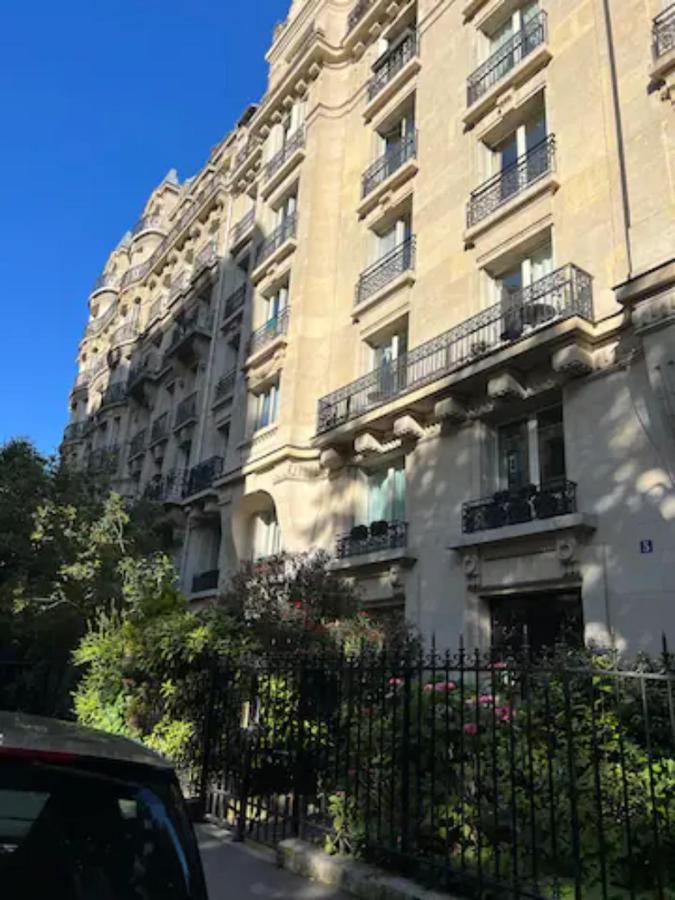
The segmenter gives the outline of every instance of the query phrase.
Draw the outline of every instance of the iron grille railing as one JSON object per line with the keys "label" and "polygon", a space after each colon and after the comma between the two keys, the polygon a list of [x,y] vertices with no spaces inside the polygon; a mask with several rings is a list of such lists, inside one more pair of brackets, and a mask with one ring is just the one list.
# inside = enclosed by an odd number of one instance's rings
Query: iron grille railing
{"label": "iron grille railing", "polygon": [[543,483],[539,486],[528,485],[517,491],[498,491],[492,497],[464,503],[462,509],[462,531],[467,534],[495,529],[508,525],[522,524],[535,520],[542,520],[577,512],[576,493],[576,483],[563,479],[557,479]]}
{"label": "iron grille railing", "polygon": [[522,29],[509,39],[469,76],[467,87],[467,104],[471,106],[510,71],[523,59],[547,40],[547,15],[545,11],[541,10],[525,23]]}
{"label": "iron grille railing", "polygon": [[196,392],[181,400],[176,408],[174,423],[174,427],[178,428],[197,418],[197,394]]}
{"label": "iron grille railing", "polygon": [[110,474],[116,472],[119,461],[119,446],[112,445],[108,447],[95,449],[90,452],[87,461],[87,468],[92,471]]}
{"label": "iron grille railing", "polygon": [[189,288],[191,278],[190,273],[186,270],[184,270],[173,279],[170,284],[168,294],[168,303],[169,305],[182,293]]}
{"label": "iron grille railing", "polygon": [[156,418],[153,422],[151,427],[150,442],[152,445],[168,438],[169,428],[169,413],[165,412]]}
{"label": "iron grille railing", "polygon": [[217,250],[217,243],[214,239],[200,249],[195,258],[194,264],[193,275],[194,277],[198,274],[206,267],[213,265],[216,261],[218,257]]}
{"label": "iron grille railing", "polygon": [[409,61],[418,55],[419,50],[417,30],[412,30],[399,44],[382,55],[373,66],[373,76],[369,79],[368,90],[368,100],[373,100],[394,77]]}
{"label": "iron grille railing", "polygon": [[305,142],[305,129],[301,126],[294,131],[288,138],[285,144],[266,164],[265,174],[267,179],[271,178],[286,162],[293,154],[304,146]]}
{"label": "iron grille railing", "polygon": [[117,290],[119,287],[119,276],[113,273],[103,273],[97,277],[92,287],[91,292],[92,294],[105,289],[110,290]]}
{"label": "iron grille railing", "polygon": [[144,499],[154,502],[179,502],[182,500],[185,483],[185,472],[181,469],[169,471],[165,476],[158,475],[152,478],[146,486],[144,493]]}
{"label": "iron grille railing", "polygon": [[214,402],[217,402],[231,395],[234,391],[236,380],[236,367],[219,378],[214,389]]}
{"label": "iron grille railing", "polygon": [[675,2],[653,19],[652,32],[653,52],[656,60],[675,47]]}
{"label": "iron grille railing", "polygon": [[195,575],[192,580],[192,593],[197,593],[215,590],[218,588],[219,576],[219,569],[211,570]]}
{"label": "iron grille railing", "polygon": [[552,322],[573,316],[593,320],[592,276],[569,263],[527,287],[506,297],[503,302],[495,304],[447,331],[321,399],[318,410],[318,431],[323,432],[357,417],[397,396],[421,387],[468,364],[476,361]]}
{"label": "iron grille railing", "polygon": [[124,402],[127,397],[127,381],[120,381],[108,385],[102,395],[100,407],[102,408],[108,405]]}
{"label": "iron grille railing", "polygon": [[555,135],[550,135],[542,141],[471,193],[467,209],[467,228],[477,224],[509,200],[544,176],[553,171],[555,167]]}
{"label": "iron grille railing", "polygon": [[259,265],[272,255],[281,246],[288,240],[296,236],[297,222],[297,213],[294,212],[287,215],[282,222],[268,237],[263,240],[258,249],[257,255],[256,264]]}
{"label": "iron grille railing", "polygon": [[364,198],[407,162],[417,154],[417,134],[414,130],[401,138],[400,142],[390,149],[373,163],[364,173],[362,177],[362,197]]}
{"label": "iron grille railing", "polygon": [[146,445],[147,429],[144,428],[137,433],[131,438],[129,446],[129,459],[132,459],[138,456],[144,452]]}
{"label": "iron grille railing", "polygon": [[131,284],[142,279],[149,272],[153,264],[154,253],[148,260],[129,269],[122,278],[120,287],[123,289],[127,287]]}
{"label": "iron grille railing", "polygon": [[224,459],[220,456],[214,456],[191,468],[186,481],[184,492],[184,496],[190,496],[210,488],[214,480],[218,478],[222,473],[224,464]]}
{"label": "iron grille railing", "polygon": [[87,433],[90,424],[88,420],[83,420],[85,421],[74,422],[67,425],[64,431],[64,442],[68,442],[82,440]]}
{"label": "iron grille railing", "polygon": [[372,4],[374,0],[358,0],[358,1],[349,14],[347,25],[347,33],[349,33],[366,13],[368,9]]}
{"label": "iron grille railing", "polygon": [[91,320],[87,326],[86,330],[86,334],[90,335],[99,333],[103,330],[114,320],[118,307],[118,302],[114,301],[111,305],[103,314]]}
{"label": "iron grille railing", "polygon": [[162,220],[160,215],[148,215],[138,220],[131,230],[131,235],[135,236],[147,230],[162,230]]}
{"label": "iron grille railing", "polygon": [[211,311],[200,309],[197,313],[176,324],[172,333],[170,341],[165,354],[169,357],[182,343],[198,333],[210,336],[213,324],[213,315]]}
{"label": "iron grille railing", "polygon": [[236,223],[232,229],[231,238],[231,244],[235,246],[240,243],[244,236],[248,234],[253,229],[255,222],[255,209],[252,209]]}
{"label": "iron grille railing", "polygon": [[228,319],[243,308],[246,299],[247,287],[244,283],[226,298],[224,309],[224,319]]}
{"label": "iron grille railing", "polygon": [[389,521],[375,521],[369,525],[356,525],[347,533],[337,538],[336,546],[336,555],[338,559],[345,559],[377,551],[403,548],[407,546],[408,523],[401,521]]}
{"label": "iron grille railing", "polygon": [[270,319],[252,333],[249,342],[249,354],[255,353],[270,343],[279,336],[287,333],[290,314],[290,308],[287,306],[274,317]]}
{"label": "iron grille railing", "polygon": [[414,234],[406,239],[383,257],[365,270],[360,277],[355,290],[355,304],[358,305],[387,285],[401,274],[415,267],[416,240]]}
{"label": "iron grille railing", "polygon": [[156,377],[160,369],[160,359],[154,352],[146,357],[138,364],[129,369],[127,380],[127,387],[129,391],[143,380]]}

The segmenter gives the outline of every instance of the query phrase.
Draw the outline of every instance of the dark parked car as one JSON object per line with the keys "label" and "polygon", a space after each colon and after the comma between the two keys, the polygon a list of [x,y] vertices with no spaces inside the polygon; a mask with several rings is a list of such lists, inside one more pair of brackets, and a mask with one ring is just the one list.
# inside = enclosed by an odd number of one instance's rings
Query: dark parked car
{"label": "dark parked car", "polygon": [[175,774],[167,761],[132,741],[60,721],[0,711],[0,895],[8,900],[206,900],[207,896],[197,844]]}

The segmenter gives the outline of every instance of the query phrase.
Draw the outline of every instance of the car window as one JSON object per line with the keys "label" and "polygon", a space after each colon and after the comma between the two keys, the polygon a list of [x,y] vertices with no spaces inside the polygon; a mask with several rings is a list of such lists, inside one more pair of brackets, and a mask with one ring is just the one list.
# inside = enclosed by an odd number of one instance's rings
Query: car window
{"label": "car window", "polygon": [[203,897],[190,826],[185,816],[178,788],[167,780],[127,778],[118,773],[92,771],[74,764],[54,766],[32,762],[0,764],[0,882],[3,896],[18,900],[48,897],[53,900],[191,900]]}

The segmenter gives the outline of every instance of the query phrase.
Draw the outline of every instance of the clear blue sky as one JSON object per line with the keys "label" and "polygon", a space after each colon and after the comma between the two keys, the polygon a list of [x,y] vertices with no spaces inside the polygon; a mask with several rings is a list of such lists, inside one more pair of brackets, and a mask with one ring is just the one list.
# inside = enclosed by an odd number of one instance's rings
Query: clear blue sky
{"label": "clear blue sky", "polygon": [[67,396],[75,371],[77,345],[86,321],[88,292],[107,255],[140,212],[148,193],[173,166],[182,180],[203,165],[211,147],[227,133],[245,106],[263,95],[266,76],[265,55],[275,22],[285,17],[290,0],[87,0],[35,0],[4,3],[0,43],[0,173],[0,300],[2,311],[0,366],[0,442],[16,434],[30,437],[45,453],[56,449],[67,415]]}

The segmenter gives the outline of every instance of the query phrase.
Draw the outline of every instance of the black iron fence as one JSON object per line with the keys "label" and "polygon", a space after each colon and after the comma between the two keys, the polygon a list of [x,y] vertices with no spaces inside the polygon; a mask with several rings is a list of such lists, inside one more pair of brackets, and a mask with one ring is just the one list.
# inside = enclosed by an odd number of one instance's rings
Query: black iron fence
{"label": "black iron fence", "polygon": [[322,432],[344,423],[388,402],[395,397],[431,383],[444,375],[477,361],[504,346],[556,321],[576,315],[593,320],[592,277],[574,265],[569,263],[522,289],[505,295],[504,300],[484,310],[445,332],[324,397],[319,401],[317,431]]}
{"label": "black iron fence", "polygon": [[413,235],[407,238],[362,272],[355,289],[355,305],[362,303],[405,272],[415,268],[416,250],[416,239]]}
{"label": "black iron fence", "polygon": [[549,135],[546,139],[530,149],[513,163],[505,168],[471,193],[467,209],[467,227],[471,227],[481,221],[509,200],[543,177],[554,170],[555,160],[555,135]]}
{"label": "black iron fence", "polygon": [[194,466],[190,469],[186,480],[184,491],[184,496],[190,496],[210,488],[214,480],[222,474],[224,463],[223,457],[219,456],[214,456]]}
{"label": "black iron fence", "polygon": [[472,533],[510,525],[521,524],[534,520],[542,520],[577,512],[576,483],[563,479],[555,479],[543,483],[539,486],[529,484],[517,490],[498,491],[492,497],[464,503],[462,510],[462,527],[464,533]]}
{"label": "black iron fence", "polygon": [[144,499],[151,502],[180,503],[182,499],[185,486],[186,474],[183,469],[170,470],[166,475],[156,475],[147,483],[144,493]]}
{"label": "black iron fence", "polygon": [[404,67],[407,63],[418,55],[418,36],[416,30],[411,30],[402,41],[378,58],[373,67],[373,74],[368,84],[368,100],[374,99],[384,88]]}
{"label": "black iron fence", "polygon": [[675,47],[675,4],[672,4],[653,20],[652,31],[653,56],[657,59]]}
{"label": "black iron fence", "polygon": [[405,548],[407,544],[408,523],[403,521],[390,521],[381,520],[373,522],[369,525],[356,525],[347,533],[338,538],[336,544],[336,555],[338,559],[344,559],[378,551]]}
{"label": "black iron fence", "polygon": [[526,648],[518,659],[478,653],[362,652],[357,656],[285,654],[261,655],[244,663],[223,661],[213,668],[194,715],[203,728],[196,746],[200,788],[208,813],[232,825],[240,835],[273,844],[295,834],[332,850],[349,853],[462,896],[474,898],[667,898],[675,887],[675,679],[668,656],[650,670],[622,670],[612,654],[533,658]]}
{"label": "black iron fence", "polygon": [[364,198],[387,179],[391,175],[403,166],[405,162],[415,157],[417,150],[417,131],[411,131],[373,163],[364,173],[362,177],[362,197]]}
{"label": "black iron fence", "polygon": [[541,9],[537,14],[531,17],[520,30],[504,43],[479,67],[470,75],[467,85],[467,105],[470,106],[483,96],[490,88],[504,77],[522,60],[547,40],[547,14]]}

